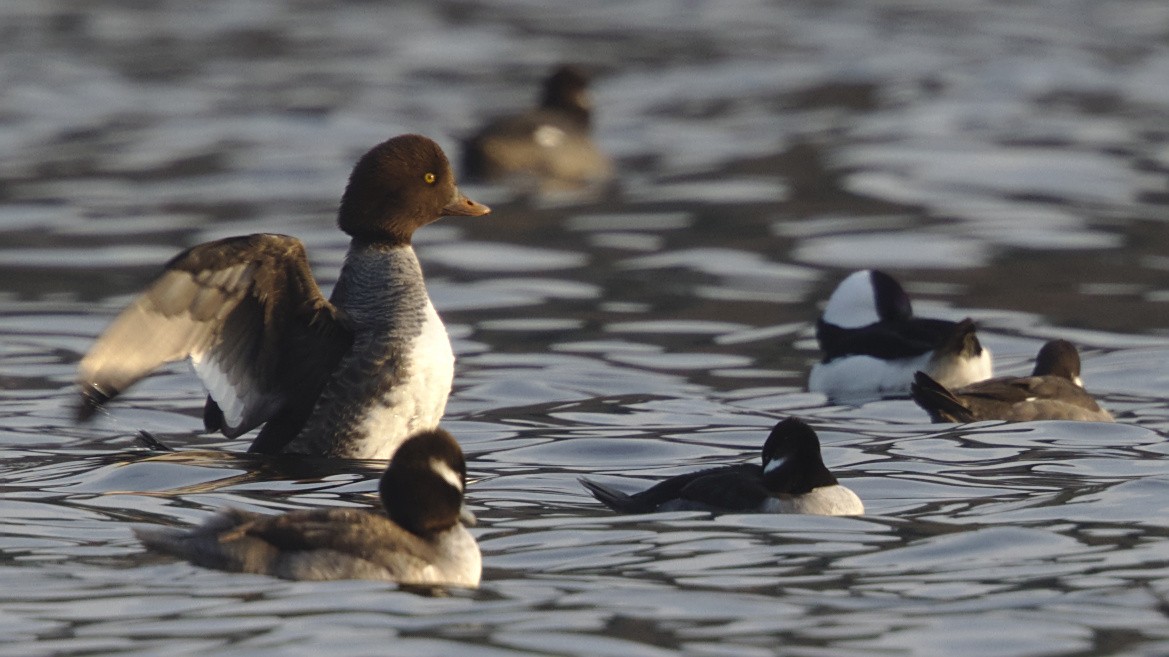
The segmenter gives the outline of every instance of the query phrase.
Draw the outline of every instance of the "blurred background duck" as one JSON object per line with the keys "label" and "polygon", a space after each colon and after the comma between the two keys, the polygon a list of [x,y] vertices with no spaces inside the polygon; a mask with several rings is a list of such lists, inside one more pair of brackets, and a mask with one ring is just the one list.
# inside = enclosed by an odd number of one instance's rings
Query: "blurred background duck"
{"label": "blurred background duck", "polygon": [[590,77],[580,66],[560,64],[544,81],[538,106],[526,112],[495,118],[464,143],[463,174],[468,181],[504,182],[523,187],[535,187],[543,191],[572,190],[592,187],[608,181],[613,175],[613,164],[591,139],[592,103],[589,87]]}

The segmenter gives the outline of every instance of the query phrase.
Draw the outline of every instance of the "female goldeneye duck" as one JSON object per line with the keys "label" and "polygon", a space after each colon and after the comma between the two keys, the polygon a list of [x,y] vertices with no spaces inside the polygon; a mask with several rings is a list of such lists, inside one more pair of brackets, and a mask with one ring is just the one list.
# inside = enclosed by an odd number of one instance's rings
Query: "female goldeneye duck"
{"label": "female goldeneye duck", "polygon": [[914,317],[909,298],[898,282],[886,273],[876,270],[861,270],[850,275],[835,288],[816,327],[816,337],[824,356],[812,369],[808,385],[810,391],[824,393],[833,398],[870,393],[903,393],[907,391],[916,371],[923,371],[948,386],[960,386],[993,376],[991,354],[978,340],[973,322],[968,318],[958,322]]}
{"label": "female goldeneye duck", "polygon": [[969,422],[981,420],[1025,421],[1040,420],[1061,420],[1111,422],[1115,420],[1107,410],[1102,409],[1082,385],[1080,374],[1081,365],[1079,355],[1074,345],[1064,340],[1054,340],[1046,343],[1040,350],[1031,376],[995,378],[952,389],[946,387],[923,372],[917,372],[910,394],[917,404],[928,412],[933,422]]}
{"label": "female goldeneye duck", "polygon": [[750,512],[828,515],[859,515],[864,513],[863,503],[853,491],[841,485],[823,463],[818,437],[811,427],[797,418],[788,418],[776,424],[762,448],[762,465],[742,464],[712,468],[670,478],[644,491],[630,495],[581,477],[580,482],[600,501],[615,511],[627,513],[642,513],[683,510],[699,510],[717,512]]}
{"label": "female goldeneye duck", "polygon": [[589,76],[577,66],[563,65],[556,68],[544,83],[539,106],[526,112],[493,120],[464,144],[464,173],[470,180],[534,182],[545,188],[580,188],[604,182],[612,177],[612,164],[590,138],[592,104],[588,90]]}
{"label": "female goldeneye duck", "polygon": [[447,158],[435,142],[419,135],[403,135],[376,146],[357,161],[340,204],[338,224],[352,239],[337,283],[329,300],[319,290],[300,240],[281,234],[256,234],[200,244],[173,258],[152,285],[113,321],[80,362],[78,380],[82,396],[78,419],[87,419],[108,400],[165,363],[189,358],[209,393],[204,412],[204,428],[234,438],[264,424],[249,452],[386,459],[411,434],[438,426],[451,389],[454,359],[449,337],[430,300],[411,241],[415,230],[446,215],[481,216],[491,210],[459,193]]}
{"label": "female goldeneye duck", "polygon": [[478,586],[482,571],[480,548],[462,523],[475,520],[464,508],[465,462],[457,442],[445,431],[437,428],[409,438],[396,452],[380,482],[379,493],[387,516],[355,509],[321,509],[296,511],[279,515],[263,515],[230,508],[192,529],[162,528],[135,528],[136,537],[149,549],[183,558],[203,567],[235,572],[263,574],[293,580],[373,579],[420,585]]}

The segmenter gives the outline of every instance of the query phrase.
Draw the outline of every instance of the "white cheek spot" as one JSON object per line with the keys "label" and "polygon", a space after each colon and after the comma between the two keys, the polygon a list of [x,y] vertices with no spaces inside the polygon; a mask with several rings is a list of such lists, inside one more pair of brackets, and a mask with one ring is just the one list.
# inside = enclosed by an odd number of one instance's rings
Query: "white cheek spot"
{"label": "white cheek spot", "polygon": [[822,317],[825,322],[844,328],[860,328],[880,321],[876,306],[875,294],[869,270],[861,270],[850,275],[839,284],[830,297]]}
{"label": "white cheek spot", "polygon": [[768,462],[764,467],[764,473],[769,474],[783,466],[789,459],[789,457],[785,456],[776,458]]}
{"label": "white cheek spot", "polygon": [[533,137],[537,144],[545,148],[552,148],[562,143],[566,137],[566,133],[559,128],[549,125],[541,125],[534,130]]}
{"label": "white cheek spot", "polygon": [[1082,388],[1083,386],[1083,382],[1080,376],[1074,376],[1072,380],[1078,386]]}
{"label": "white cheek spot", "polygon": [[458,473],[444,460],[437,458],[430,459],[430,466],[433,472],[434,472],[458,491],[463,492],[463,486],[462,479]]}

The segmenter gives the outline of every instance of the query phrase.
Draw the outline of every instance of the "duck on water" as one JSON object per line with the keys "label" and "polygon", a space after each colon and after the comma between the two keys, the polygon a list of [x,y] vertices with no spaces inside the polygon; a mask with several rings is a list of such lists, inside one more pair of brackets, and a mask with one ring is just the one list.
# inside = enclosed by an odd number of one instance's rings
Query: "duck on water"
{"label": "duck on water", "polygon": [[165,363],[190,359],[209,394],[204,407],[204,428],[233,438],[264,425],[248,451],[351,458],[388,459],[407,436],[438,426],[452,386],[454,357],[449,337],[427,293],[423,275],[411,243],[414,231],[444,216],[482,216],[491,209],[460,194],[448,160],[436,142],[418,135],[402,135],[380,144],[359,158],[340,203],[338,224],[352,239],[333,294],[325,299],[310,269],[303,244],[293,236],[257,233],[198,245],[172,258],[158,278],[110,324],[79,364],[78,383],[82,398],[77,417],[87,419],[112,398]]}
{"label": "duck on water", "polygon": [[833,292],[816,326],[816,337],[823,354],[822,360],[814,365],[809,376],[808,389],[836,399],[867,395],[907,394],[915,372],[922,371],[949,386],[959,386],[991,377],[993,373],[991,352],[978,340],[973,320],[952,321],[914,316],[909,296],[893,277],[879,270],[860,270],[846,277]]}
{"label": "duck on water", "polygon": [[787,513],[821,515],[860,515],[864,513],[863,503],[853,491],[839,483],[823,462],[818,436],[810,426],[798,418],[788,418],[776,424],[762,447],[760,464],[743,463],[711,468],[669,478],[641,492],[628,494],[603,484],[582,478],[581,483],[600,501],[612,509],[624,513],[644,513],[686,510],[727,512]]}
{"label": "duck on water", "polygon": [[135,534],[148,549],[186,559],[200,566],[234,572],[255,573],[295,580],[375,579],[409,584],[477,587],[483,570],[478,544],[464,526],[475,520],[463,506],[466,474],[464,457],[455,439],[441,428],[417,434],[404,442],[380,480],[379,492],[386,515],[352,509],[323,509],[301,510],[279,515],[258,514],[235,509],[225,510],[198,527],[187,529],[148,527],[135,528]]}

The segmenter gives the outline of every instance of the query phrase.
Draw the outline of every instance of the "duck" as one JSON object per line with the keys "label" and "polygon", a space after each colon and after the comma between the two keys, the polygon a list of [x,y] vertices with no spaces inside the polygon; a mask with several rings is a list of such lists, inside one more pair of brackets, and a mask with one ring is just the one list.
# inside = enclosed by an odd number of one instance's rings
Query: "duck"
{"label": "duck", "polygon": [[463,171],[468,180],[490,182],[512,181],[526,184],[532,182],[544,190],[570,190],[594,187],[607,181],[613,176],[613,167],[609,159],[590,137],[592,106],[589,88],[589,74],[579,66],[566,64],[556,67],[544,81],[538,106],[526,112],[495,118],[464,142]]}
{"label": "duck", "polygon": [[304,245],[293,236],[266,233],[227,238],[194,246],[171,259],[151,285],[114,319],[79,362],[77,381],[81,398],[76,419],[86,421],[122,391],[166,363],[189,359],[208,392],[203,414],[204,429],[233,439],[263,425],[248,450],[254,453],[387,460],[404,439],[419,431],[439,426],[453,382],[454,358],[449,336],[430,299],[412,241],[414,231],[444,216],[483,216],[491,210],[459,192],[449,161],[437,143],[421,135],[400,135],[373,147],[356,162],[340,203],[337,226],[352,238],[337,283],[328,299],[323,295],[310,269]]}
{"label": "duck", "polygon": [[579,480],[596,499],[615,511],[623,513],[647,513],[686,510],[695,510],[719,513],[733,512],[780,513],[822,515],[862,515],[865,507],[856,493],[839,483],[823,462],[818,436],[810,426],[799,418],[789,417],[776,424],[762,447],[762,464],[744,463],[710,468],[670,478],[640,492],[629,494],[585,478]]}
{"label": "duck", "polygon": [[912,399],[929,414],[933,422],[970,422],[984,420],[1001,420],[1011,422],[1042,420],[1066,420],[1092,422],[1114,422],[1112,414],[1101,407],[1084,388],[1080,375],[1081,363],[1078,351],[1072,343],[1061,339],[1046,342],[1038,353],[1032,374],[1024,377],[1002,377],[987,380],[952,389],[946,387],[923,372],[917,372],[910,391]]}
{"label": "duck", "polygon": [[948,386],[960,386],[993,377],[992,352],[978,340],[974,323],[969,317],[960,321],[914,317],[910,300],[901,285],[887,273],[875,269],[857,271],[846,277],[833,292],[816,326],[816,338],[824,357],[810,371],[808,390],[825,394],[831,399],[872,394],[881,395],[907,394],[916,371],[923,371]]}
{"label": "duck", "polygon": [[228,508],[195,528],[139,527],[133,530],[138,540],[150,551],[178,557],[202,567],[233,572],[259,574],[294,580],[373,579],[411,585],[474,588],[479,585],[482,569],[481,550],[465,525],[474,523],[474,517],[463,507],[466,475],[464,455],[452,435],[440,428],[421,432],[402,443],[379,481],[379,492],[385,515],[357,509],[305,509],[273,516]]}

